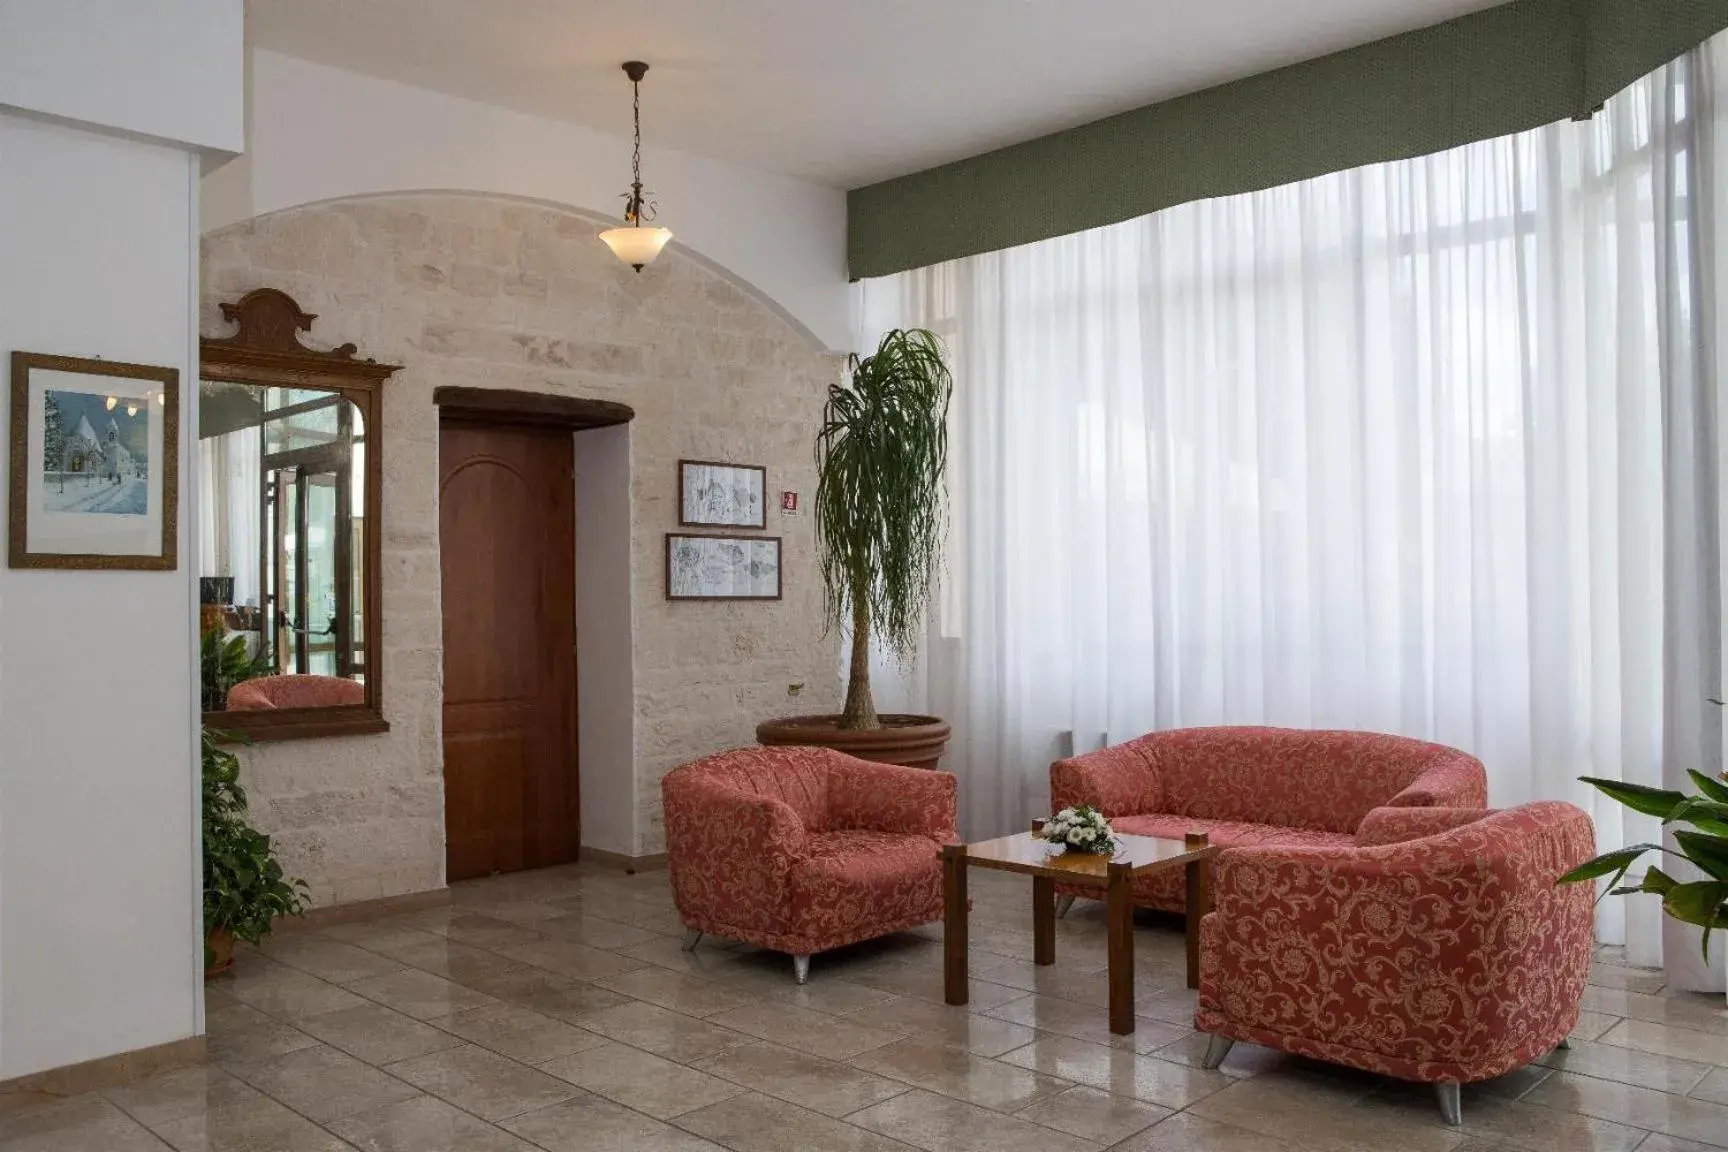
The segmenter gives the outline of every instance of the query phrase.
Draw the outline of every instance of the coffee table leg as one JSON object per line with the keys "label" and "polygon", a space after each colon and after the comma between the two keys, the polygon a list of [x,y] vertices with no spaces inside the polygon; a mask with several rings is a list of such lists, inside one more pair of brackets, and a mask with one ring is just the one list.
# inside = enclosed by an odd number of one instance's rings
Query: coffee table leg
{"label": "coffee table leg", "polygon": [[1034,943],[1035,965],[1052,965],[1055,960],[1055,882],[1051,877],[1033,877]]}
{"label": "coffee table leg", "polygon": [[964,845],[946,845],[942,850],[945,908],[944,962],[945,1002],[950,1005],[965,1005],[968,1001],[968,918],[966,849]]}
{"label": "coffee table leg", "polygon": [[1130,1035],[1135,1029],[1134,1002],[1134,974],[1132,866],[1113,863],[1108,866],[1107,904],[1108,942],[1109,1027],[1111,1034]]}
{"label": "coffee table leg", "polygon": [[[1186,864],[1186,964],[1187,988],[1198,989],[1200,982],[1200,922],[1211,909],[1211,856],[1206,856]],[[1188,848],[1205,847],[1208,841],[1205,834],[1190,834],[1185,838]]]}

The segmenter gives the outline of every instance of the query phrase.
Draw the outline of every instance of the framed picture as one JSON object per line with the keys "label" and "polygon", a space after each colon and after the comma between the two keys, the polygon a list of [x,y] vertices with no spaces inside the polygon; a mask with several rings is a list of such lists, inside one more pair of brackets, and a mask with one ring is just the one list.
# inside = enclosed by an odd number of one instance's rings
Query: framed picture
{"label": "framed picture", "polygon": [[178,369],[13,351],[11,361],[9,516],[9,565],[15,568],[170,570],[177,568],[179,374]]}
{"label": "framed picture", "polygon": [[766,527],[765,506],[766,467],[750,465],[737,465],[711,461],[680,460],[678,464],[680,497],[679,522],[682,526],[711,526],[761,529]]}
{"label": "framed picture", "polygon": [[781,537],[772,537],[668,533],[666,539],[666,596],[668,600],[779,600],[782,594]]}

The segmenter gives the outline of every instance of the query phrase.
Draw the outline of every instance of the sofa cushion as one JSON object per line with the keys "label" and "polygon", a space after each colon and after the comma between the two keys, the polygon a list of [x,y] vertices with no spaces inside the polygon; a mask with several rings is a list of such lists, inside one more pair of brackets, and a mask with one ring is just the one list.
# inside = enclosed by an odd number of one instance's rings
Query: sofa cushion
{"label": "sofa cushion", "polygon": [[941,917],[943,888],[938,842],[919,835],[860,830],[842,830],[809,835],[803,860],[791,871],[791,932],[833,941],[828,947],[881,934],[875,925],[886,922],[923,922]]}
{"label": "sofa cushion", "polygon": [[[1205,832],[1214,846],[1229,847],[1256,845],[1274,845],[1294,847],[1329,847],[1352,846],[1355,842],[1351,834],[1246,822],[1204,819],[1163,813],[1119,817],[1111,820],[1112,827],[1118,832],[1180,840],[1189,832]],[[1133,883],[1136,904],[1174,912],[1184,911],[1186,902],[1185,869],[1172,867],[1140,877]]]}

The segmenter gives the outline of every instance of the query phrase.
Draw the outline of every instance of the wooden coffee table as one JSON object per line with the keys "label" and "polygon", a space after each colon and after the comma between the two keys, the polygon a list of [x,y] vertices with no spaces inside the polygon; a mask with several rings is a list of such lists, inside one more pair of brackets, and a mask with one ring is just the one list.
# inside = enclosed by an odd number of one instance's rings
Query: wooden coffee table
{"label": "wooden coffee table", "polygon": [[1140,876],[1179,866],[1186,871],[1187,984],[1191,989],[1199,986],[1199,926],[1211,903],[1211,860],[1217,851],[1204,834],[1191,834],[1181,841],[1118,833],[1119,846],[1113,857],[1063,852],[1029,832],[968,845],[946,845],[942,850],[945,884],[945,999],[950,1006],[968,1003],[968,921],[967,868],[976,867],[1028,874],[1033,878],[1034,958],[1038,966],[1055,963],[1055,886],[1057,882],[1098,890],[1107,903],[1108,939],[1109,1028],[1113,1034],[1131,1034],[1135,1029],[1132,880]]}

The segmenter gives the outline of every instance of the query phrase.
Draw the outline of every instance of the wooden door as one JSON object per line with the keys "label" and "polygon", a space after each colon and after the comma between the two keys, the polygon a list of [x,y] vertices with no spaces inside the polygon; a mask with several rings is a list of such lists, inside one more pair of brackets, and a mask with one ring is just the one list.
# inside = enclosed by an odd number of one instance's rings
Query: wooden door
{"label": "wooden door", "polygon": [[569,430],[480,424],[446,418],[441,424],[439,493],[444,659],[443,732],[448,878],[453,880],[573,862],[579,845],[575,670],[573,445]]}

